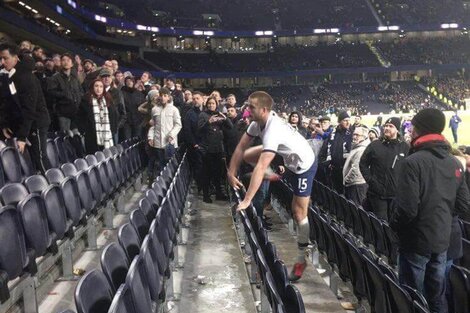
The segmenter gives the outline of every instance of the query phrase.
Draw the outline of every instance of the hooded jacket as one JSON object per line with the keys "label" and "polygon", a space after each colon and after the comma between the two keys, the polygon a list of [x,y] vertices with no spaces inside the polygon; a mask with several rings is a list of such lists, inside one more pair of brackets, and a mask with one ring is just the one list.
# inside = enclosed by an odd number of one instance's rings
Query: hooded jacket
{"label": "hooded jacket", "polygon": [[154,144],[153,147],[155,148],[164,149],[169,143],[169,137],[173,138],[173,145],[176,149],[178,146],[177,137],[182,128],[182,123],[179,110],[173,105],[173,101],[165,105],[164,107],[159,105],[154,107],[151,112],[154,125],[149,129],[148,136],[148,140],[153,140]]}
{"label": "hooded jacket", "polygon": [[343,172],[343,182],[346,187],[354,185],[365,184],[366,182],[360,171],[359,166],[360,159],[366,148],[370,143],[371,140],[367,139],[357,144],[352,143],[352,148],[350,153],[344,165]]}
{"label": "hooded jacket", "polygon": [[392,213],[390,225],[396,231],[399,238],[399,244],[401,252],[416,253],[423,256],[432,253],[442,253],[448,249],[450,240],[453,214],[459,214],[469,212],[470,194],[464,179],[464,171],[459,161],[449,153],[450,147],[442,135],[432,134],[420,137],[413,142],[410,154],[401,164],[395,201],[395,209]]}
{"label": "hooded jacket", "polygon": [[389,140],[382,136],[380,139],[372,142],[365,150],[362,156],[359,164],[361,173],[369,186],[368,192],[385,199],[389,199],[395,196],[397,176],[397,172],[402,162],[408,154],[409,148],[407,143],[398,139]]}

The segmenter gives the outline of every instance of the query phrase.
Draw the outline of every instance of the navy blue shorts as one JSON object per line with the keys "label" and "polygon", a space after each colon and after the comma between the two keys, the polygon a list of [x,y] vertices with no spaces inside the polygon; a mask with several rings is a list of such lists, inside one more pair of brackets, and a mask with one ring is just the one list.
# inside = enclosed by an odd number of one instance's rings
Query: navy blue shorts
{"label": "navy blue shorts", "polygon": [[289,173],[289,182],[293,190],[294,196],[307,197],[311,195],[313,184],[313,180],[316,174],[317,168],[317,162],[315,161],[309,169],[305,172],[301,174]]}

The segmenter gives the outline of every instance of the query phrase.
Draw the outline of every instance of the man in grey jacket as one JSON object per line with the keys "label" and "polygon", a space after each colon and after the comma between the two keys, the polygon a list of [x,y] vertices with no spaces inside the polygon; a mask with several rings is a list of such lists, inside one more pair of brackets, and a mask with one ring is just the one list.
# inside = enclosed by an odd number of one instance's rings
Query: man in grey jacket
{"label": "man in grey jacket", "polygon": [[343,181],[345,188],[345,195],[347,199],[351,200],[357,204],[362,206],[364,199],[365,201],[368,186],[360,170],[359,165],[363,152],[370,143],[368,136],[369,129],[364,126],[355,127],[352,137],[352,148],[350,153],[345,162],[343,170]]}

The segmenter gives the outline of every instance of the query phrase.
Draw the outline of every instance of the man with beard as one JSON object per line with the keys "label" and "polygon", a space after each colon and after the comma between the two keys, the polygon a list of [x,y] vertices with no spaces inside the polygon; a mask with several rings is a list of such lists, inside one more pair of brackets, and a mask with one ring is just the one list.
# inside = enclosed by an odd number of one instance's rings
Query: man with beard
{"label": "man with beard", "polygon": [[403,160],[408,154],[409,147],[407,143],[401,140],[399,133],[401,123],[399,118],[392,117],[385,120],[383,136],[378,140],[372,142],[366,149],[361,157],[360,166],[360,170],[369,187],[368,186],[367,198],[365,208],[374,213],[377,217],[388,221],[392,202],[395,196],[396,188],[397,172]]}

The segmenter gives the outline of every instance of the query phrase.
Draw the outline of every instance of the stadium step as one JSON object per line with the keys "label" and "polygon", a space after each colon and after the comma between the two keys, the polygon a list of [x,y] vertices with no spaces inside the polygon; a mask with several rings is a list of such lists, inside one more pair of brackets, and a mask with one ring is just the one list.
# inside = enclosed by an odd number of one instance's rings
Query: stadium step
{"label": "stadium step", "polygon": [[[235,233],[227,202],[216,201],[211,204],[203,203],[201,199],[196,199],[192,206],[198,210],[192,218],[185,256],[185,266],[182,271],[181,292],[181,300],[175,303],[176,312],[182,313],[189,312],[195,313],[218,312],[235,312],[239,313],[248,312],[256,312],[256,310],[251,288]],[[179,290],[177,285],[174,290]]]}

